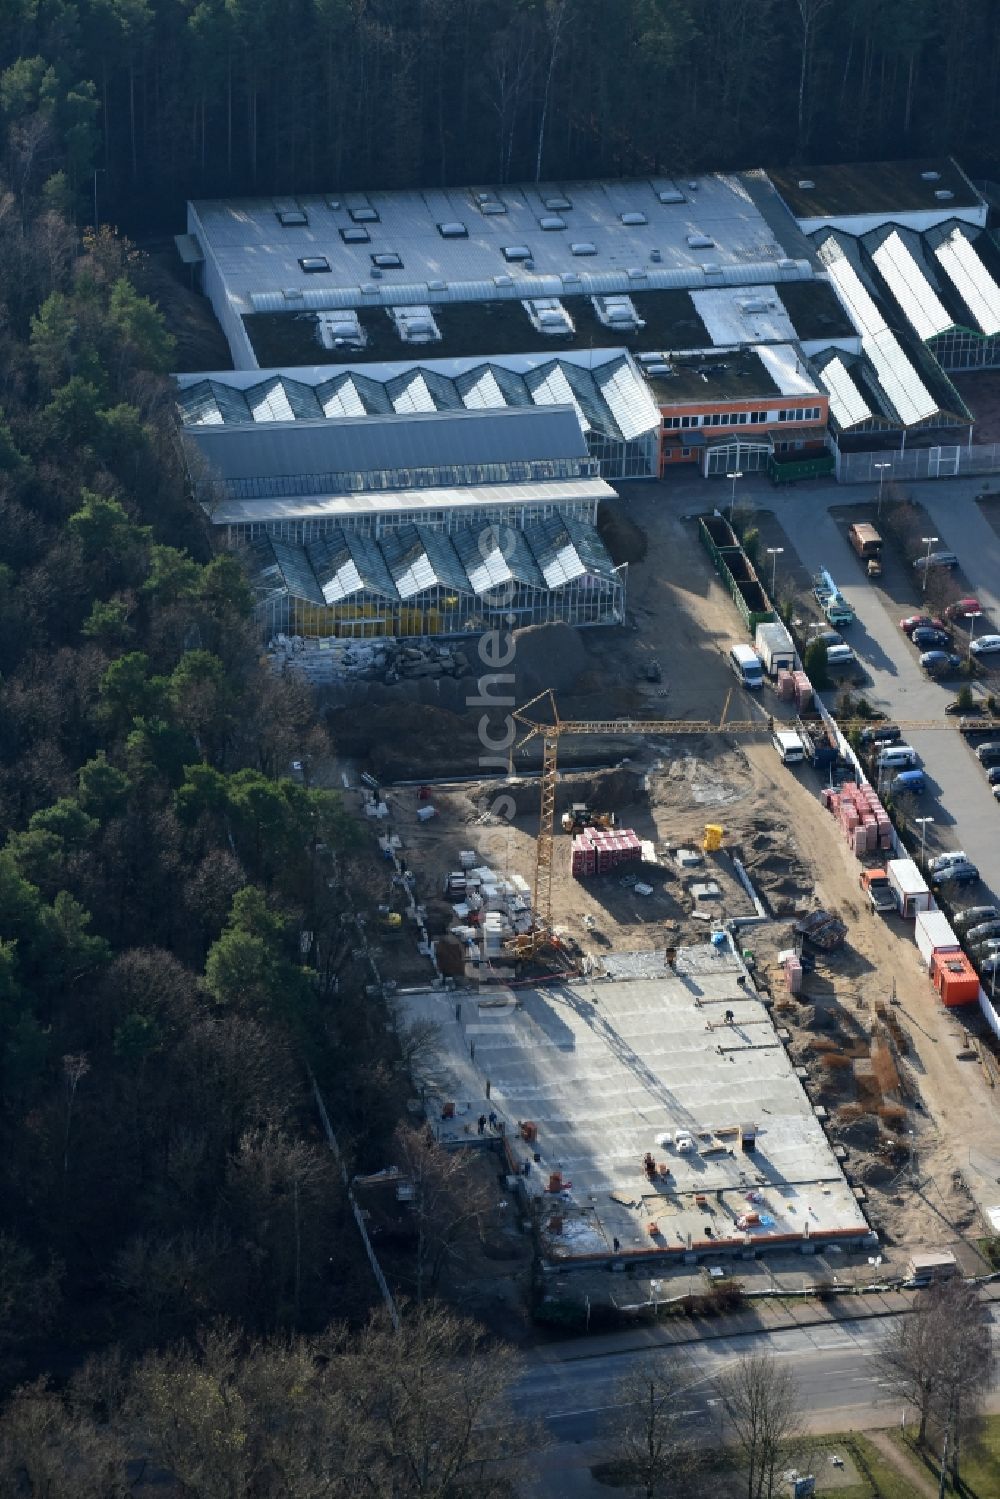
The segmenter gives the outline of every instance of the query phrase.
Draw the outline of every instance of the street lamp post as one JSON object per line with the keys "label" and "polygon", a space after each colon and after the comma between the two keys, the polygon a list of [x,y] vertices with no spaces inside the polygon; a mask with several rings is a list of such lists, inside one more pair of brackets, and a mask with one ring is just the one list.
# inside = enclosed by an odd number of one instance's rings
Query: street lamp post
{"label": "street lamp post", "polygon": [[880,519],[883,494],[884,473],[886,469],[891,469],[892,465],[891,462],[881,462],[873,465],[874,468],[879,471],[879,484],[877,502],[877,518]]}
{"label": "street lamp post", "polygon": [[929,558],[932,545],[939,541],[939,537],[935,536],[922,537],[922,542],[926,544],[926,550],[924,562],[922,589],[922,593],[926,593],[928,575],[929,573]]}
{"label": "street lamp post", "polygon": [[775,596],[776,580],[776,568],[777,556],[783,554],[784,547],[770,547],[765,550],[772,558],[772,577],[771,598],[773,602]]}
{"label": "street lamp post", "polygon": [[920,865],[922,869],[925,868],[925,849],[926,825],[934,823],[935,819],[929,816],[917,818],[913,821],[921,827],[920,858]]}
{"label": "street lamp post", "polygon": [[977,610],[969,613],[967,617],[970,621],[970,629],[967,656],[971,662],[971,648],[974,638],[976,621],[983,617],[982,611]]}
{"label": "street lamp post", "polygon": [[737,470],[727,473],[726,477],[732,482],[730,513],[730,525],[732,528],[735,504],[735,492],[736,482],[743,477],[743,471]]}

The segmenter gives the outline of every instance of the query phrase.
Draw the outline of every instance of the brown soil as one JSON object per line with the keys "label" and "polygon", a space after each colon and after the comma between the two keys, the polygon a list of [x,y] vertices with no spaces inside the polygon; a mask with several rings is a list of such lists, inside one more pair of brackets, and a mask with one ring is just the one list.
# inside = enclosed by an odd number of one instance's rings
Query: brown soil
{"label": "brown soil", "polygon": [[953,374],[949,377],[975,419],[975,442],[980,444],[1000,441],[1000,372],[992,371]]}
{"label": "brown soil", "polygon": [[[644,899],[611,875],[583,882],[569,872],[569,838],[558,832],[552,909],[569,942],[598,959],[606,949],[636,950],[704,939],[712,923],[696,920],[690,894],[669,853],[681,844],[698,844],[706,822],[723,824],[726,849],[742,856],[759,892],[777,919],[743,935],[756,960],[759,983],[774,994],[777,1022],[788,1028],[793,1059],[807,1071],[810,1095],[828,1109],[831,1139],[845,1147],[848,1176],[867,1192],[866,1210],[888,1244],[958,1247],[971,1268],[982,1227],[970,1186],[984,1207],[995,1201],[1000,1170],[1000,1108],[978,1062],[957,1060],[967,1043],[962,1014],[944,1010],[925,975],[908,924],[880,919],[860,900],[857,863],[818,798],[819,782],[809,768],[788,772],[765,740],[736,744],[724,734],[664,741],[578,739],[564,744],[558,811],[574,799],[609,808],[655,846],[660,864],[649,873],[654,893]],[[646,527],[646,559],[630,570],[629,604],[637,629],[582,632],[588,668],[560,709],[563,716],[602,720],[623,712],[675,718],[719,716],[733,686],[724,653],[746,633],[697,540],[695,527],[662,509],[658,485],[641,485],[628,494],[629,521]],[[417,792],[402,788],[392,792],[394,824],[437,924],[448,922],[442,881],[462,848],[472,848],[501,872],[533,876],[538,784],[527,775],[534,763],[523,751],[514,759],[520,778],[509,788],[501,778],[432,792],[439,815],[426,824],[416,822]],[[848,925],[847,944],[832,955],[819,955],[799,997],[785,994],[777,953],[792,942],[791,913],[820,903]],[[707,870],[722,888],[725,915],[750,909],[725,855],[708,857]],[[494,798],[509,791],[516,801],[514,822],[502,825],[487,815]],[[571,765],[604,763],[616,753],[631,759],[616,771],[582,774]],[[662,684],[645,683],[645,663],[655,654],[664,666]],[[734,695],[730,716],[742,716]]]}

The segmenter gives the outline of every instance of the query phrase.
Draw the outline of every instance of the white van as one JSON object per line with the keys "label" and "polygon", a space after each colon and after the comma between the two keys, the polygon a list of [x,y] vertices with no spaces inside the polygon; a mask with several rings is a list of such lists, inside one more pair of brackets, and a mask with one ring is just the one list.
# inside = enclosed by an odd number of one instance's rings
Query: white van
{"label": "white van", "polygon": [[774,735],[772,741],[783,763],[787,765],[801,763],[805,756],[804,747],[798,733],[793,730],[779,730]]}
{"label": "white van", "polygon": [[886,747],[879,752],[876,763],[879,769],[909,769],[916,768],[919,763],[919,757],[917,753],[912,747],[905,744],[897,744]]}
{"label": "white van", "polygon": [[754,690],[761,689],[763,685],[763,669],[761,661],[754,651],[748,645],[736,644],[729,650],[729,662],[734,673],[743,686]]}

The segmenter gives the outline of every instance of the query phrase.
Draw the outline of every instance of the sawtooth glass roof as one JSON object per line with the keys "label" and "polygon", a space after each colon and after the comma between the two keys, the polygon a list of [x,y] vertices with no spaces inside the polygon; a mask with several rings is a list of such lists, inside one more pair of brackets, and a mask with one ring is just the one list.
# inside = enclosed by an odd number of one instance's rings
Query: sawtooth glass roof
{"label": "sawtooth glass roof", "polygon": [[376,543],[356,532],[338,530],[304,544],[308,562],[319,584],[325,604],[332,605],[363,591],[396,600],[399,596],[383,555]]}
{"label": "sawtooth glass roof", "polygon": [[912,253],[897,230],[892,230],[871,253],[872,260],[916,333],[924,342],[953,326],[954,321],[947,311]]}
{"label": "sawtooth glass roof", "polygon": [[956,223],[948,229],[946,234],[934,250],[934,255],[972,316],[978,329],[985,335],[990,336],[1000,333],[1000,287],[980,257],[970,235]]}
{"label": "sawtooth glass roof", "polygon": [[615,568],[595,528],[574,518],[554,517],[519,530],[490,526],[481,532],[465,526],[450,534],[415,523],[387,532],[377,541],[338,531],[310,543],[285,542],[268,535],[251,542],[247,549],[253,585],[259,596],[284,592],[315,604],[332,606],[365,592],[398,602],[412,600],[436,586],[481,598],[511,582],[539,589],[557,589],[586,576],[607,580],[615,578]]}
{"label": "sawtooth glass roof", "polygon": [[847,430],[870,419],[873,414],[840,356],[835,356],[818,370],[818,378],[830,395],[830,412],[837,425],[843,430]]}
{"label": "sawtooth glass roof", "polygon": [[329,369],[321,366],[296,372],[297,379],[283,372],[246,386],[246,375],[231,374],[228,380],[241,387],[234,390],[223,375],[180,382],[177,399],[182,423],[187,429],[270,422],[321,422],[360,418],[367,415],[502,410],[506,408],[572,406],[583,434],[593,428],[618,440],[632,440],[658,427],[659,412],[643,379],[627,354],[614,351],[586,367],[575,360],[527,356],[504,364],[495,360],[460,369],[455,361],[427,362],[411,367],[366,365],[363,373],[351,370],[330,377]]}
{"label": "sawtooth glass roof", "polygon": [[862,335],[862,349],[873,365],[881,386],[903,425],[910,426],[933,417],[939,410],[938,404],[909,360],[897,337],[891,330],[837,237],[821,230],[817,236],[819,253],[839,294]]}

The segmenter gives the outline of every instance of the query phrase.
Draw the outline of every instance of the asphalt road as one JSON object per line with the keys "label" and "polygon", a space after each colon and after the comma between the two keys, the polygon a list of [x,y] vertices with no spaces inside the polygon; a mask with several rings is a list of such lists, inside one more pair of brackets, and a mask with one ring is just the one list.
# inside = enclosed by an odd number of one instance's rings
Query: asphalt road
{"label": "asphalt road", "polygon": [[[827,565],[856,613],[857,621],[845,634],[872,680],[866,695],[894,719],[944,720],[944,708],[955,697],[956,684],[941,684],[928,678],[918,664],[917,652],[899,628],[898,619],[908,610],[891,610],[883,594],[864,577],[859,561],[828,511],[788,504],[780,506],[779,517],[802,561],[811,572]],[[905,736],[919,754],[930,785],[918,813],[936,819],[927,829],[927,852],[962,847],[981,870],[981,885],[969,889],[967,903],[983,903],[1000,897],[1000,809],[971,750],[954,729],[907,732]],[[957,552],[971,587],[990,612],[992,624],[1000,623],[1000,539],[983,518],[971,496],[928,496],[925,485],[921,497],[946,545]],[[851,501],[842,490],[838,502]]]}
{"label": "asphalt road", "polygon": [[[725,1418],[715,1381],[749,1347],[764,1347],[791,1367],[809,1428],[820,1433],[893,1425],[905,1415],[899,1399],[890,1393],[873,1360],[891,1319],[882,1317],[713,1339],[680,1347],[656,1346],[654,1332],[639,1344],[601,1353],[602,1338],[537,1351],[514,1392],[515,1407],[525,1418],[543,1422],[550,1443],[538,1456],[532,1492],[569,1499],[607,1492],[593,1482],[588,1467],[602,1455],[602,1439],[611,1429],[619,1381],[645,1363],[665,1358],[682,1367],[685,1387],[682,1412],[696,1438],[709,1446],[725,1438]],[[995,1347],[1000,1351],[1000,1306],[988,1307]],[[988,1408],[995,1409],[999,1403],[995,1391]]]}

